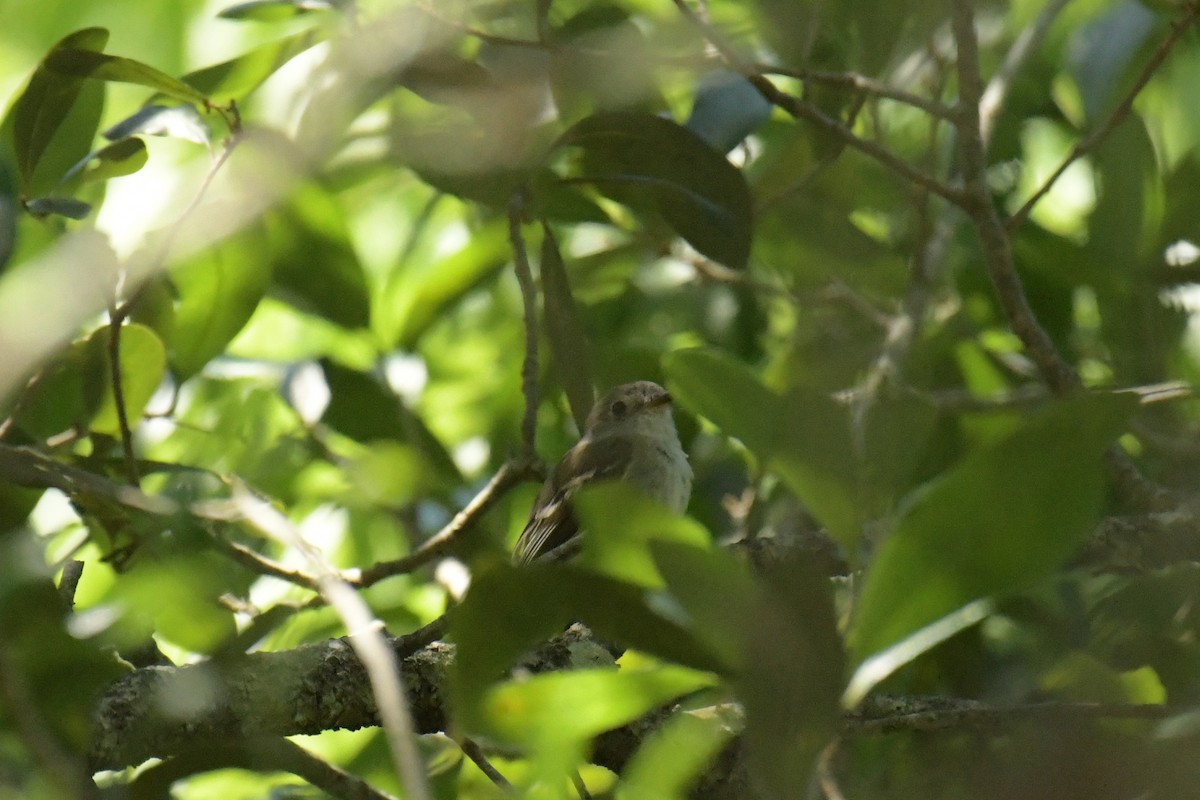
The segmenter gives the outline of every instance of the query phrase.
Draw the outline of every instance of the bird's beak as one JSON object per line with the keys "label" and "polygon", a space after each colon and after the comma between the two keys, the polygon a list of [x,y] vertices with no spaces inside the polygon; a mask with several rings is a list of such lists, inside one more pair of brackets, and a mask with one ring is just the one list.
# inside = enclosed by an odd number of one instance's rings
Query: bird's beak
{"label": "bird's beak", "polygon": [[666,406],[670,406],[672,403],[672,396],[667,392],[663,392],[662,394],[652,399],[647,403],[646,408],[651,409]]}

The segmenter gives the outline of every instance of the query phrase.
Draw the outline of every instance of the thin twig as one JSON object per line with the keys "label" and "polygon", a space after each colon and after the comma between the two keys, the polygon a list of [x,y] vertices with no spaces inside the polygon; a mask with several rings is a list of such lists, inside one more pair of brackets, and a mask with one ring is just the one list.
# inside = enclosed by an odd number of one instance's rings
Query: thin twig
{"label": "thin twig", "polygon": [[732,46],[728,44],[716,30],[702,20],[685,0],[672,0],[683,15],[701,30],[707,41],[715,47],[730,67],[744,76],[767,100],[795,117],[812,123],[854,148],[876,160],[896,173],[957,205],[963,204],[966,199],[962,190],[944,183],[916,169],[875,142],[861,138],[839,121],[827,115],[811,103],[781,90],[743,59]]}
{"label": "thin twig", "polygon": [[459,743],[462,752],[498,787],[506,793],[514,793],[514,787],[507,779],[490,761],[480,746],[474,739],[464,738]]}
{"label": "thin twig", "polygon": [[980,99],[980,120],[981,133],[986,149],[990,142],[995,123],[1002,109],[1013,80],[1019,71],[1040,46],[1053,22],[1071,0],[1050,0],[1038,15],[1033,24],[1023,29],[1007,52],[1000,66],[989,81]]}
{"label": "thin twig", "polygon": [[818,782],[825,800],[846,800],[844,795],[841,791],[834,768],[834,761],[841,746],[841,736],[835,736],[822,750],[817,761],[817,774]]}
{"label": "thin twig", "polygon": [[589,791],[578,770],[572,769],[571,774],[572,782],[576,790],[577,796],[582,800],[592,800],[592,796]]}
{"label": "thin twig", "polygon": [[522,372],[522,387],[525,400],[525,408],[522,424],[522,440],[525,457],[531,461],[536,459],[535,439],[538,404],[537,388],[538,376],[538,329],[536,295],[527,249],[521,229],[525,214],[527,198],[525,187],[520,187],[512,196],[508,210],[509,235],[514,256],[514,266],[521,291],[524,310],[525,350]]}
{"label": "thin twig", "polygon": [[400,674],[400,663],[384,636],[382,623],[375,618],[367,604],[327,561],[321,552],[307,542],[286,517],[267,503],[254,497],[245,487],[236,487],[235,500],[245,519],[263,532],[301,553],[317,576],[321,594],[339,615],[349,632],[348,640],[367,672],[383,728],[408,798],[415,800],[431,800],[431,793],[423,761],[415,740],[415,727]]}
{"label": "thin twig", "polygon": [[514,486],[537,475],[538,471],[526,460],[506,462],[480,491],[448,524],[422,544],[420,548],[402,558],[377,564],[365,569],[353,584],[363,588],[370,586],[390,576],[409,573],[447,552],[457,541],[474,528],[480,518]]}
{"label": "thin twig", "polygon": [[1095,150],[1108,136],[1119,125],[1127,118],[1138,95],[1160,68],[1171,51],[1189,28],[1200,16],[1200,2],[1193,2],[1187,6],[1187,11],[1183,16],[1172,22],[1170,31],[1156,49],[1123,99],[1104,123],[1076,145],[1060,165],[1008,221],[1006,229],[1010,232],[1015,231],[1022,225],[1038,202],[1045,196],[1068,168],[1077,160]]}
{"label": "thin twig", "polygon": [[934,117],[946,120],[953,119],[953,109],[939,102],[882,83],[876,80],[854,72],[835,72],[799,69],[776,65],[756,63],[752,65],[753,69],[760,74],[793,77],[805,82],[812,82],[837,87],[847,88],[903,103],[925,111]]}

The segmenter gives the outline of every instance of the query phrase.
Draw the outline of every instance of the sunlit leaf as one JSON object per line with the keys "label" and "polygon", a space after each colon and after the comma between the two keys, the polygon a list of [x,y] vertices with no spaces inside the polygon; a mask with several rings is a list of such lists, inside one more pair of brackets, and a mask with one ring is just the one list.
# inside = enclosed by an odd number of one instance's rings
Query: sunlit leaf
{"label": "sunlit leaf", "polygon": [[384,306],[395,323],[395,344],[410,350],[426,329],[448,307],[459,300],[479,283],[502,268],[510,256],[507,227],[500,222],[493,222],[471,233],[469,241],[459,250],[438,261],[397,272],[384,293]]}
{"label": "sunlit leaf", "polygon": [[750,253],[753,203],[743,175],[721,155],[693,133],[671,121],[649,114],[622,112],[596,114],[576,124],[561,137],[559,146],[580,148],[584,154],[580,171],[570,177],[592,184],[602,193],[624,201],[627,193],[647,198],[674,230],[700,252],[734,269],[744,267]]}
{"label": "sunlit leaf", "polygon": [[227,61],[201,68],[183,76],[183,82],[215,100],[243,99],[294,57],[320,43],[323,39],[316,31],[308,30],[260,46]]}
{"label": "sunlit leaf", "polygon": [[81,174],[84,182],[102,180],[129,175],[137,171],[148,162],[148,155],[144,141],[136,137],[118,140],[91,153],[63,177],[64,182],[77,174]]}
{"label": "sunlit leaf", "polygon": [[73,124],[66,127],[64,134],[70,141],[59,141],[56,148],[64,151],[71,164],[91,149],[91,141],[98,124],[103,95],[95,91],[87,93],[80,77],[61,74],[51,66],[52,59],[64,52],[90,52],[102,50],[107,43],[108,30],[100,28],[86,28],[64,37],[47,54],[16,101],[3,127],[7,131],[11,125],[16,162],[24,191],[29,194],[39,192],[34,179],[45,154],[82,94],[92,108],[86,114],[92,124]]}
{"label": "sunlit leaf", "polygon": [[268,22],[284,20],[316,11],[328,11],[334,8],[333,4],[324,0],[252,0],[223,8],[216,16],[227,19],[263,21]]}
{"label": "sunlit leaf", "polygon": [[207,107],[208,101],[205,95],[185,83],[141,62],[132,59],[100,53],[93,50],[70,47],[53,50],[46,58],[46,67],[53,71],[78,78],[89,78],[106,81],[137,84],[151,88],[178,99],[193,103],[202,107]]}
{"label": "sunlit leaf", "polygon": [[[122,326],[119,349],[121,385],[126,416],[131,427],[135,427],[145,406],[159,386],[165,373],[166,355],[163,343],[151,329],[135,323]],[[120,430],[109,356],[110,329],[102,326],[88,340],[88,351],[99,354],[103,364],[103,387],[97,411],[90,425],[93,431],[119,436]]]}
{"label": "sunlit leaf", "polygon": [[605,731],[629,722],[675,698],[712,685],[714,681],[711,675],[680,667],[660,666],[640,669],[581,670],[535,676],[526,680],[506,683],[490,692],[484,701],[491,720],[491,731],[509,741],[534,745],[545,745],[548,739],[581,742]]}

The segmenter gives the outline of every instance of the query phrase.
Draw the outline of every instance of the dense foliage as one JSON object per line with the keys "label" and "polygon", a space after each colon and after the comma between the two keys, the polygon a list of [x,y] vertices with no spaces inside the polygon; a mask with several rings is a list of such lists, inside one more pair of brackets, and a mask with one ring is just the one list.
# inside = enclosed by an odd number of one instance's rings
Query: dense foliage
{"label": "dense foliage", "polygon": [[[0,797],[131,796],[547,797],[1112,798],[1195,796],[1200,777],[1200,529],[1195,516],[1200,346],[1195,322],[1200,188],[1200,7],[1194,1],[824,2],[817,0],[464,0],[454,3],[258,0],[237,4],[7,2],[0,40],[0,553]],[[597,390],[643,378],[667,385],[696,478],[688,517],[676,518],[617,484],[584,491],[575,509],[588,534],[576,560],[514,568],[508,556],[546,467],[572,444]]]}

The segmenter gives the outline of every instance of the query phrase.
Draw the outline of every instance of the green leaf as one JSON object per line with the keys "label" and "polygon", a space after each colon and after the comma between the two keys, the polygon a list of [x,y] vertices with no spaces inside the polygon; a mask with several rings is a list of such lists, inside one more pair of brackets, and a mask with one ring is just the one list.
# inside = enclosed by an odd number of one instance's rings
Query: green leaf
{"label": "green leaf", "polygon": [[673,798],[681,800],[691,796],[688,791],[705,768],[735,733],[712,708],[676,713],[647,737],[621,773],[622,779],[617,796],[618,800],[667,800]]}
{"label": "green leaf", "polygon": [[590,362],[588,342],[581,325],[558,244],[549,226],[543,225],[544,234],[540,262],[540,268],[546,323],[546,334],[558,374],[564,386],[574,419],[579,430],[584,430],[587,417],[595,400]]}
{"label": "green leaf", "polygon": [[83,182],[102,180],[133,174],[142,168],[148,162],[148,155],[144,141],[136,136],[114,142],[91,153],[82,160],[63,177],[62,181],[65,182],[75,175],[81,173]]}
{"label": "green leaf", "polygon": [[673,352],[663,361],[670,390],[682,405],[710,419],[726,434],[740,439],[756,457],[777,473],[806,506],[842,545],[852,552],[856,548],[862,521],[847,411],[826,396],[813,392],[792,394],[785,398],[773,393],[745,366],[712,352],[697,349]]}
{"label": "green leaf", "polygon": [[152,104],[143,107],[129,117],[103,132],[104,137],[110,140],[126,139],[136,134],[174,137],[204,145],[210,144],[211,138],[209,129],[192,105],[165,106]]}
{"label": "green leaf", "polygon": [[648,544],[652,542],[675,542],[698,548],[712,547],[712,539],[708,532],[695,521],[674,513],[631,486],[616,481],[583,488],[573,498],[572,507],[579,520],[581,530],[588,531],[583,540],[583,549],[576,563],[580,566],[611,577],[651,588],[664,586]]}
{"label": "green leaf", "polygon": [[54,50],[47,56],[45,64],[48,69],[65,75],[112,82],[130,83],[148,87],[172,97],[204,107],[210,105],[207,97],[192,87],[146,64],[132,59],[104,54],[93,50],[69,47]]}
{"label": "green leaf", "polygon": [[261,227],[249,229],[199,253],[171,273],[179,298],[166,340],[170,363],[177,378],[182,381],[199,371],[210,360],[221,353],[246,324],[264,294],[271,275],[271,260],[265,257],[266,243]]}
{"label": "green leaf", "polygon": [[491,725],[480,704],[487,689],[529,651],[564,630],[571,622],[583,621],[599,636],[696,669],[710,670],[720,665],[703,646],[643,589],[567,565],[535,564],[519,568],[499,562],[477,572],[466,597],[451,617],[451,636],[458,648],[451,684],[468,726],[485,727]]}
{"label": "green leaf", "polygon": [[746,710],[745,740],[753,772],[766,786],[765,797],[805,799],[816,757],[834,733],[840,717],[839,701],[845,679],[845,658],[829,581],[802,562],[790,561],[767,571],[763,576],[759,601],[746,625],[745,669],[738,682],[737,693]]}
{"label": "green leaf", "polygon": [[[141,416],[142,411],[161,383],[165,373],[166,361],[165,347],[154,331],[140,324],[133,323],[122,326],[119,351],[121,380],[125,411],[131,427],[135,427]],[[113,388],[108,346],[110,334],[109,327],[102,327],[90,336],[86,347],[89,352],[96,354],[103,365],[103,381],[99,404],[91,425],[92,431],[117,436],[120,432],[117,408]]]}
{"label": "green leaf", "polygon": [[56,215],[78,220],[86,218],[91,212],[92,206],[85,202],[66,197],[40,197],[27,200],[24,205],[27,211],[37,217]]}
{"label": "green leaf", "polygon": [[672,597],[679,602],[693,622],[693,628],[715,654],[720,656],[729,671],[738,672],[745,667],[745,633],[755,619],[754,613],[758,598],[758,590],[744,565],[723,550],[657,538],[649,544],[655,565]]}
{"label": "green leaf", "polygon": [[224,8],[216,15],[221,18],[235,20],[247,20],[271,22],[290,19],[316,11],[328,11],[333,9],[333,5],[325,0],[253,0]]}
{"label": "green leaf", "polygon": [[585,153],[580,173],[571,177],[594,184],[601,192],[627,204],[638,197],[646,198],[678,234],[703,254],[736,269],[746,265],[751,245],[753,202],[743,176],[727,159],[690,131],[669,120],[649,114],[630,112],[610,112],[593,115],[570,128],[559,140],[559,147],[578,147]]}
{"label": "green leaf", "polygon": [[458,251],[440,260],[394,272],[391,281],[385,291],[382,306],[390,314],[389,337],[396,346],[411,350],[429,326],[442,315],[445,309],[456,302],[481,282],[501,269],[511,256],[506,225],[500,221],[494,221],[472,232],[469,242]]}
{"label": "green leaf", "polygon": [[391,439],[412,445],[420,452],[427,466],[432,466],[447,483],[461,483],[461,475],[453,460],[440,441],[425,424],[423,420],[376,378],[323,359],[321,366],[331,393],[322,421],[336,430],[358,441],[367,443],[382,439]]}
{"label": "green leaf", "polygon": [[183,76],[183,82],[215,100],[244,99],[291,59],[323,41],[324,37],[310,29],[258,47],[227,61],[196,70]]}
{"label": "green leaf", "polygon": [[[1127,396],[1080,396],[1059,402],[1005,439],[968,455],[958,466],[914,494],[899,521],[880,548],[868,572],[852,626],[851,639],[857,664],[978,599],[1011,593],[1032,586],[1062,564],[1089,531],[1101,511],[1103,487],[1100,455],[1122,430],[1137,401]],[[870,689],[870,682],[858,682],[855,697]],[[876,682],[887,672],[876,667],[870,674]],[[908,650],[905,661],[921,653]]]}
{"label": "green leaf", "polygon": [[484,702],[490,722],[489,732],[508,742],[545,747],[586,742],[596,735],[628,723],[678,697],[714,685],[712,675],[676,666],[653,666],[634,669],[592,669],[544,674],[520,681],[508,682],[489,692]]}
{"label": "green leaf", "polygon": [[266,221],[272,244],[273,290],[299,309],[317,314],[345,328],[364,328],[370,323],[370,302],[364,271],[351,242],[342,206],[330,193],[315,183],[298,185],[284,208],[267,216]]}
{"label": "green leaf", "polygon": [[102,50],[108,39],[108,30],[101,28],[88,28],[69,34],[52,47],[13,106],[12,111],[2,127],[7,131],[11,128],[17,167],[25,194],[41,193],[35,176],[48,148],[54,141],[73,163],[89,150],[99,119],[103,96],[96,92],[89,93],[92,108],[87,115],[91,120],[91,125],[73,125],[65,127],[63,140],[69,137],[71,141],[56,141],[56,137],[84,91],[84,82],[78,77],[64,75],[49,66],[53,59],[62,52],[89,52]]}

